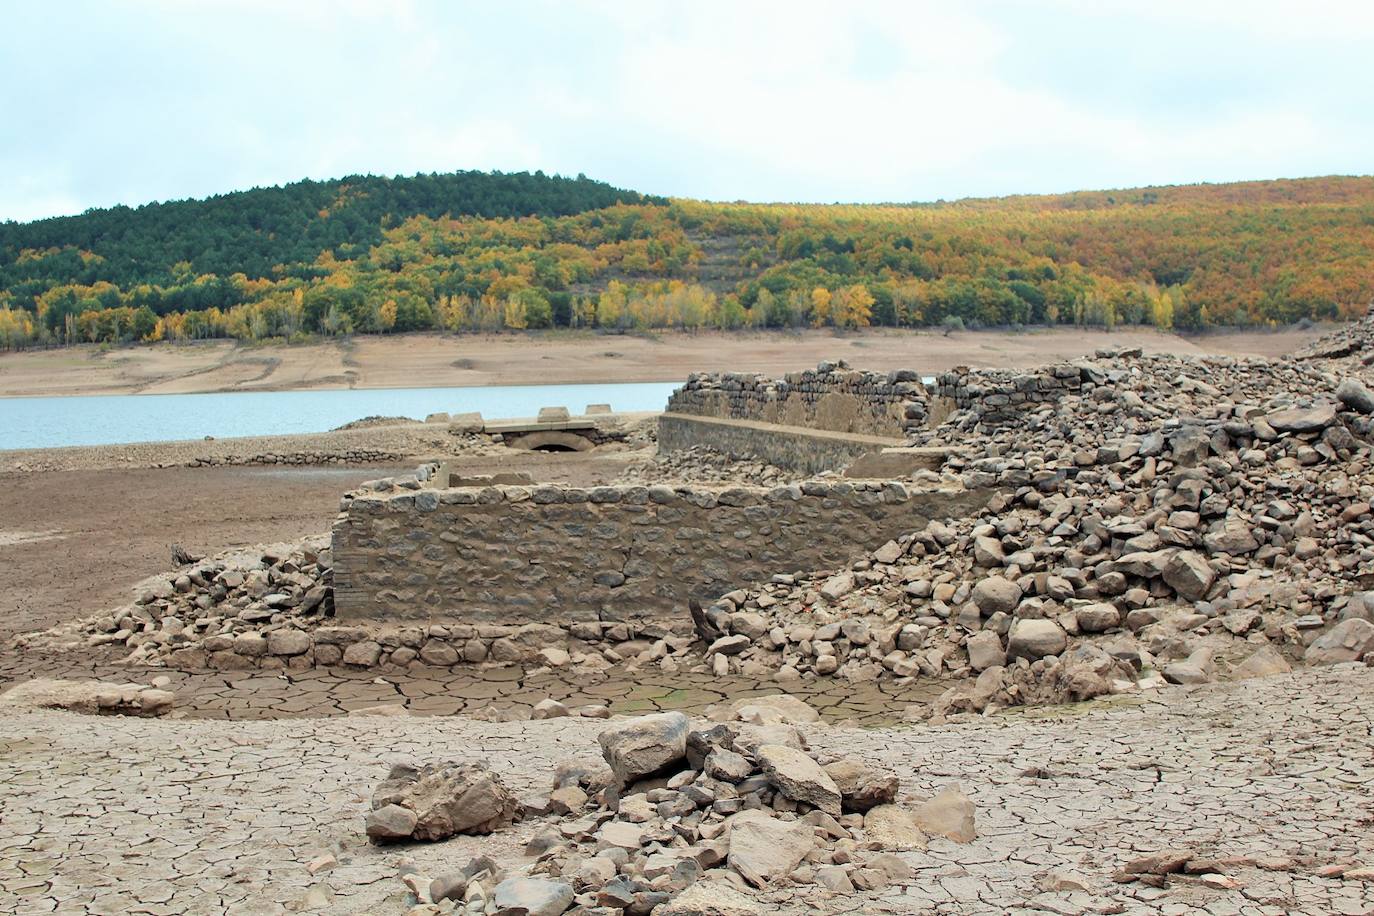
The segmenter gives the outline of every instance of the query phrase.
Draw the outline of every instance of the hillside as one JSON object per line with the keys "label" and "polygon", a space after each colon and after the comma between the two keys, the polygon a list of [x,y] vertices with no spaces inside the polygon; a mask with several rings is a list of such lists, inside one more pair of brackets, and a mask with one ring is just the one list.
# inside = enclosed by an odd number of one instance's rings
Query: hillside
{"label": "hillside", "polygon": [[560,326],[611,328],[982,324],[1144,324],[1183,328],[1286,324],[1301,318],[1342,319],[1362,313],[1374,297],[1374,177],[1327,178],[1103,191],[920,204],[858,205],[725,204],[649,197],[579,177],[459,173],[398,178],[355,177],[239,192],[204,200],[122,207],[24,224],[0,223],[0,348],[50,343],[230,337],[244,339],[439,329],[455,331]]}

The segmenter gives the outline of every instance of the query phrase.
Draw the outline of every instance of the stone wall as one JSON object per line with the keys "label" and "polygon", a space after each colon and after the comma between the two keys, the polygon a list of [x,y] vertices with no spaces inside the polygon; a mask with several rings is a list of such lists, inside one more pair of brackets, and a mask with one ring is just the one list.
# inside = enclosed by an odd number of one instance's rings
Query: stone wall
{"label": "stone wall", "polygon": [[1065,395],[1081,390],[1087,369],[1071,364],[1058,364],[1027,372],[959,367],[937,376],[935,398],[931,405],[932,422],[939,423],[955,410],[973,412],[984,425],[996,427],[1011,424],[1022,413],[1043,404],[1056,402]]}
{"label": "stone wall", "polygon": [[860,457],[902,444],[903,440],[858,434],[811,430],[749,421],[666,413],[659,416],[658,431],[659,452],[664,454],[697,446],[707,446],[734,459],[750,458],[809,474],[844,468]]}
{"label": "stone wall", "polygon": [[927,414],[927,393],[918,373],[913,370],[896,370],[886,373],[852,370],[843,362],[821,363],[817,369],[788,374],[779,380],[756,374],[734,373],[710,374],[695,373],[669,397],[668,412],[877,436],[900,437],[907,431],[925,426]]}
{"label": "stone wall", "polygon": [[682,614],[689,596],[709,602],[730,589],[769,579],[774,574],[836,567],[898,535],[922,527],[929,519],[966,515],[983,507],[989,493],[956,489],[913,490],[897,482],[809,482],[774,489],[618,486],[585,489],[557,486],[362,491],[346,497],[332,537],[336,616],[342,622],[388,620],[513,625],[540,623],[670,620]]}

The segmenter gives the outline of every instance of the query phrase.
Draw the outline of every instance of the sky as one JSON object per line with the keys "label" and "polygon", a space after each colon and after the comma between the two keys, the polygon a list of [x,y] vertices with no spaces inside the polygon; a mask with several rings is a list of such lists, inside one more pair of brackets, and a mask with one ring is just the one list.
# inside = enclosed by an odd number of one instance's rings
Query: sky
{"label": "sky", "polygon": [[1374,5],[1366,2],[1244,0],[850,2],[517,0],[508,3],[413,0],[50,0],[0,5],[0,219],[28,220],[106,206],[193,197],[311,178],[474,169],[579,174],[650,193],[721,200],[790,201],[905,201],[1374,171]]}

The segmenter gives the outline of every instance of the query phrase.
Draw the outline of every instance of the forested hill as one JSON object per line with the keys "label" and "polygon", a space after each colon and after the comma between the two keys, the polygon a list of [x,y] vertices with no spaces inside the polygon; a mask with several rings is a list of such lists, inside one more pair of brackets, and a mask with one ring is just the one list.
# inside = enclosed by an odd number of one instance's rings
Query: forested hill
{"label": "forested hill", "polygon": [[1362,315],[1374,298],[1374,177],[1342,177],[1116,190],[902,205],[812,205],[719,203],[650,197],[590,180],[519,174],[460,173],[399,178],[358,177],[242,192],[204,200],[102,210],[26,224],[0,224],[0,348],[87,341],[298,338],[306,335],[574,327],[609,329],[901,325],[1140,324],[1191,329],[1217,325],[1277,325],[1305,318],[1338,319]]}
{"label": "forested hill", "polygon": [[[252,278],[290,276],[313,277],[321,272],[311,267],[322,251],[333,251],[338,259],[360,256],[383,240],[383,231],[411,217],[472,216],[487,217],[564,216],[623,203],[665,203],[664,198],[652,198],[580,176],[575,179],[526,173],[463,172],[398,178],[358,176],[234,192],[205,199],[90,210],[80,215],[52,218],[24,224],[0,223],[0,259],[6,288],[31,276],[90,284],[102,280],[125,287],[145,283],[169,285],[186,272],[229,276],[238,272]],[[69,256],[48,256],[44,264],[26,270],[16,262],[23,251],[42,252],[56,249]]]}

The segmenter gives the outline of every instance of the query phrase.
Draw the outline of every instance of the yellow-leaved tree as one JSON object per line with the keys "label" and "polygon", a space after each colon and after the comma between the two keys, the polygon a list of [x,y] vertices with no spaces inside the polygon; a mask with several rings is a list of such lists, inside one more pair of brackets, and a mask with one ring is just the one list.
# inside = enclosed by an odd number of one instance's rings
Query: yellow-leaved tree
{"label": "yellow-leaved tree", "polygon": [[812,290],[810,298],[811,302],[812,322],[813,327],[820,327],[824,325],[830,320],[831,315],[832,293],[824,287],[817,287]]}
{"label": "yellow-leaved tree", "polygon": [[855,284],[837,291],[831,302],[831,317],[836,327],[851,328],[867,327],[870,323],[872,306],[875,299],[863,284]]}

